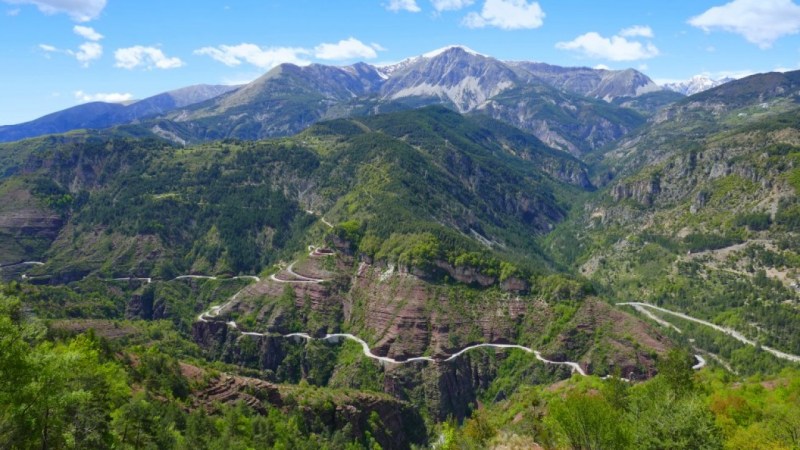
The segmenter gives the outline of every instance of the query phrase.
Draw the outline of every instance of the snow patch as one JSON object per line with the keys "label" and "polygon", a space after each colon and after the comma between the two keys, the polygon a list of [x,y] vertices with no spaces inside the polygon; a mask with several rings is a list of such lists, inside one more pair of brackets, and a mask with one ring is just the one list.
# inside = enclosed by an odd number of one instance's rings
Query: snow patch
{"label": "snow patch", "polygon": [[477,56],[489,57],[488,56],[475,51],[465,46],[461,45],[451,45],[439,49],[428,52],[422,55],[423,58],[433,58],[453,49],[460,49],[468,53]]}
{"label": "snow patch", "polygon": [[688,80],[664,83],[662,86],[666,89],[684,94],[685,95],[693,95],[710,89],[734,80],[735,79],[727,77],[719,79],[713,79],[705,75],[695,75]]}

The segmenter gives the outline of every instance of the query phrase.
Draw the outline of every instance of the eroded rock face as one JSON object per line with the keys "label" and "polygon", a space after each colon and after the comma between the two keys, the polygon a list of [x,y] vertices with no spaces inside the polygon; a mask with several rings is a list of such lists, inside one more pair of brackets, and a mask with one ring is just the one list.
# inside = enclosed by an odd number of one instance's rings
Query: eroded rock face
{"label": "eroded rock face", "polygon": [[521,300],[514,296],[498,291],[487,292],[480,304],[464,305],[458,306],[460,299],[449,297],[461,295],[456,291],[450,291],[428,283],[424,280],[408,272],[363,265],[354,278],[345,309],[345,322],[355,324],[357,333],[374,339],[373,348],[377,353],[400,359],[426,354],[437,355],[449,355],[472,343],[481,342],[475,340],[478,335],[487,342],[511,342],[516,336],[516,326],[526,309]]}
{"label": "eroded rock face", "polygon": [[198,321],[193,324],[192,329],[192,335],[193,341],[206,351],[209,356],[214,359],[219,358],[225,353],[225,349],[229,347],[230,331],[228,325],[221,321]]}
{"label": "eroded rock face", "polygon": [[4,250],[0,256],[0,265],[7,265],[39,257],[57,236],[64,224],[63,219],[61,215],[44,207],[31,206],[38,203],[27,189],[21,188],[12,190],[6,193],[0,206],[0,245]]}
{"label": "eroded rock face", "polygon": [[[221,374],[210,381],[205,388],[192,394],[192,408],[201,408],[210,413],[216,411],[221,404],[233,405],[240,402],[263,414],[267,412],[267,406],[278,408],[288,413],[299,411],[308,423],[322,424],[330,430],[340,430],[348,426],[353,437],[362,436],[368,431],[384,449],[407,449],[414,445],[424,445],[427,440],[426,426],[420,415],[410,404],[379,394],[344,392],[330,398],[333,408],[325,400],[304,399],[302,404],[297,404],[296,398],[305,394],[294,386],[280,385],[253,378]],[[180,367],[187,378],[202,378],[202,369],[184,364]],[[379,419],[379,424],[372,423],[374,415]]]}
{"label": "eroded rock face", "polygon": [[61,216],[44,210],[36,209],[27,209],[0,213],[0,229],[3,229],[10,233],[32,237],[41,237],[54,239],[63,223]]}
{"label": "eroded rock face", "polygon": [[487,388],[497,374],[497,361],[502,361],[503,355],[499,355],[497,360],[493,361],[480,354],[472,354],[451,362],[431,363],[417,363],[401,366],[386,366],[384,377],[384,391],[397,398],[407,401],[415,400],[423,402],[418,407],[426,408],[430,416],[439,420],[446,420],[451,417],[460,420],[468,417],[477,402],[478,389]]}
{"label": "eroded rock face", "polygon": [[[622,376],[633,379],[648,379],[656,374],[656,362],[651,353],[642,350],[648,349],[657,354],[665,354],[673,345],[669,339],[651,326],[601,300],[590,298],[581,306],[565,329],[546,350],[549,358],[556,360],[571,360],[579,362],[587,373],[613,373],[618,370]],[[602,340],[598,343],[597,336],[602,335]]]}
{"label": "eroded rock face", "polygon": [[641,204],[646,206],[650,206],[654,203],[655,198],[661,191],[660,181],[656,178],[648,180],[638,181],[626,184],[619,184],[614,187],[612,193],[614,200],[618,202],[627,199],[632,199]]}
{"label": "eroded rock face", "polygon": [[[432,418],[467,417],[476,400],[476,393],[490,386],[502,361],[510,355],[508,350],[474,350],[451,361],[443,361],[449,356],[470,345],[483,342],[534,345],[547,360],[578,362],[584,371],[603,375],[617,369],[627,376],[644,379],[655,374],[653,352],[661,353],[671,346],[670,341],[636,318],[597,299],[586,298],[568,323],[551,338],[544,339],[558,315],[549,302],[515,293],[529,290],[526,282],[512,277],[504,281],[504,287],[481,288],[479,298],[473,298],[475,290],[434,283],[411,272],[391,266],[370,265],[362,262],[346,282],[331,271],[332,281],[293,283],[266,279],[247,287],[217,321],[194,323],[193,338],[212,358],[272,373],[279,380],[290,369],[300,378],[309,370],[304,338],[285,338],[277,335],[301,331],[319,337],[344,330],[365,339],[375,354],[401,360],[424,355],[435,357],[438,362],[417,362],[405,365],[384,364],[371,360],[384,374],[384,391],[399,399],[417,402],[417,407],[427,407]],[[531,353],[531,363],[520,382],[549,383],[570,376],[570,368],[539,363]],[[310,259],[294,265],[294,275],[289,270],[278,273],[278,280],[327,274]],[[255,317],[254,326],[245,330],[276,334],[272,336],[244,335],[225,324],[231,314],[237,316],[241,329],[243,317]],[[355,263],[349,257],[335,270],[343,274]],[[329,357],[335,358],[337,350],[331,347]]]}
{"label": "eroded rock face", "polygon": [[487,287],[496,283],[496,278],[487,276],[483,274],[476,268],[465,266],[456,267],[444,261],[435,261],[436,266],[445,271],[454,279],[460,282],[468,285],[472,285],[476,284],[483,287]]}

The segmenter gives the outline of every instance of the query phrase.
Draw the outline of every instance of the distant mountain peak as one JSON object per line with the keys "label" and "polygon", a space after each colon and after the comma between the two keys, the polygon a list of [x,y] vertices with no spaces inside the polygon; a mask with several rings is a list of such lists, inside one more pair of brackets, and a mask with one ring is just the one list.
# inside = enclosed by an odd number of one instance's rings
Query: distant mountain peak
{"label": "distant mountain peak", "polygon": [[459,50],[472,55],[476,56],[480,56],[487,57],[487,55],[477,52],[473,50],[468,47],[461,45],[450,45],[445,47],[425,53],[426,54],[420,55],[424,58],[433,58],[435,57],[453,50]]}
{"label": "distant mountain peak", "polygon": [[464,45],[449,45],[420,55],[407,58],[395,63],[381,64],[375,65],[381,75],[386,79],[390,78],[392,74],[421,61],[429,60],[450,53],[464,53],[468,55],[484,57],[489,59],[489,56],[478,52]]}
{"label": "distant mountain peak", "polygon": [[662,84],[662,86],[666,89],[680,93],[689,96],[708,90],[734,80],[734,78],[727,77],[719,79],[715,79],[703,74],[699,74],[691,77],[690,79],[682,81]]}

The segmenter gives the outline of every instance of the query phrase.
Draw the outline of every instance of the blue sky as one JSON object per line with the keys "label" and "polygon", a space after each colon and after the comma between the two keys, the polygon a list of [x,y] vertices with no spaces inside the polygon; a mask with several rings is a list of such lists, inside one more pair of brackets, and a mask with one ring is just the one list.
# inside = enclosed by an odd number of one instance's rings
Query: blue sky
{"label": "blue sky", "polygon": [[361,60],[374,64],[394,62],[451,44],[461,44],[499,59],[542,61],[560,65],[639,69],[657,81],[686,79],[701,72],[716,77],[800,68],[800,5],[793,0],[701,0],[670,2],[647,0],[594,1],[578,0],[167,0],[0,0],[0,59],[5,67],[0,76],[0,124],[19,123],[87,101],[139,99],[168,90],[199,83],[232,84],[250,81],[282,62],[343,65]]}

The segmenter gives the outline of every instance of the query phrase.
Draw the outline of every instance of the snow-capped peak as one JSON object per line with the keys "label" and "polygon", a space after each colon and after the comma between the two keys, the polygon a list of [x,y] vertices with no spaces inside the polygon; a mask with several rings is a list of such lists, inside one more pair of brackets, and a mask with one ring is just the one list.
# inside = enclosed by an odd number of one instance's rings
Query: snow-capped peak
{"label": "snow-capped peak", "polygon": [[701,74],[692,77],[688,80],[677,82],[663,84],[664,88],[687,95],[693,95],[710,89],[733,80],[733,78],[728,78],[728,77],[716,80]]}
{"label": "snow-capped peak", "polygon": [[453,49],[458,49],[462,50],[467,53],[478,56],[487,56],[462,45],[451,45],[429,52],[422,55],[423,58],[433,58],[441,54]]}
{"label": "snow-capped peak", "polygon": [[379,73],[384,79],[388,79],[393,73],[409,66],[422,60],[434,58],[451,50],[455,49],[459,49],[471,55],[487,57],[489,56],[482,54],[462,45],[451,45],[432,51],[426,53],[422,55],[408,58],[396,63],[382,64],[375,65],[375,66]]}

